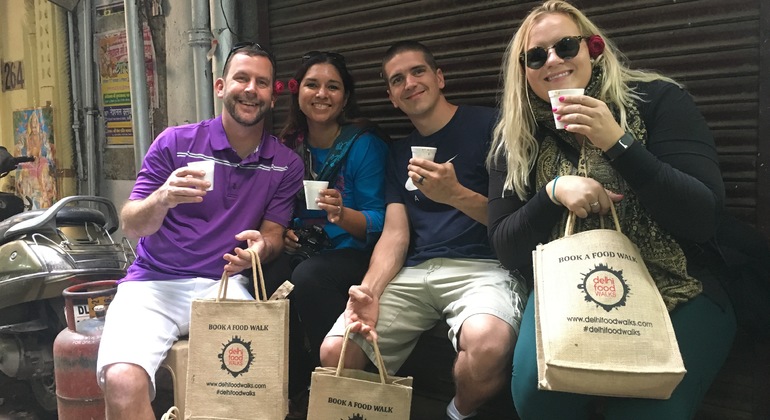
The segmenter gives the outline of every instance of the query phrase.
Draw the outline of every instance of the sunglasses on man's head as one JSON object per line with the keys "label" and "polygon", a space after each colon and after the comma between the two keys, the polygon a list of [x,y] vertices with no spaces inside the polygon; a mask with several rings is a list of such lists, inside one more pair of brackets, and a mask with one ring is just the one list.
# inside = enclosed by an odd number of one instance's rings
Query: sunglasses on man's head
{"label": "sunglasses on man's head", "polygon": [[333,52],[321,51],[310,51],[302,56],[302,63],[314,58],[319,57],[327,58],[338,62],[344,65],[345,64],[345,60],[344,56],[338,53]]}
{"label": "sunglasses on man's head", "polygon": [[274,58],[270,52],[258,43],[249,41],[239,42],[233,45],[228,54],[225,61],[224,60],[225,66],[234,54],[238,51],[245,48],[253,48],[262,51],[267,54],[272,63],[275,62]]}
{"label": "sunglasses on man's head", "polygon": [[536,70],[544,66],[548,58],[548,52],[552,47],[555,53],[561,58],[565,60],[573,58],[579,53],[581,41],[588,37],[578,36],[569,36],[561,39],[552,46],[547,48],[539,47],[535,47],[528,50],[520,55],[520,61],[530,68]]}

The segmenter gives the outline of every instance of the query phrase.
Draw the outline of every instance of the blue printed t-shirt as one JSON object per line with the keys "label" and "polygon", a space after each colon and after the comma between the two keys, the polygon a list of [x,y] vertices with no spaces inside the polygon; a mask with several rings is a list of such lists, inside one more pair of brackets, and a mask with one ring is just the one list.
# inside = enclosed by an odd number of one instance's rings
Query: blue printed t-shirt
{"label": "blue printed t-shirt", "polygon": [[245,230],[258,229],[264,219],[286,226],[291,218],[296,192],[302,188],[303,166],[298,156],[266,131],[257,150],[242,160],[230,146],[220,117],[195,124],[167,128],[158,137],[148,150],[129,200],[140,200],[147,197],[165,183],[173,171],[193,161],[211,160],[215,162],[214,188],[205,195],[202,203],[181,204],[169,210],[159,230],[153,234],[140,239],[137,246],[137,258],[122,281],[137,280],[162,280],[194,277],[219,278],[226,263],[222,256],[244,245],[235,239],[235,235]]}
{"label": "blue printed t-shirt", "polygon": [[[298,200],[297,215],[303,226],[315,225],[323,225],[334,249],[349,248],[361,249],[367,247],[372,247],[381,234],[384,224],[385,202],[385,167],[387,159],[388,148],[384,141],[369,131],[360,135],[350,147],[347,158],[340,169],[334,187],[341,193],[345,207],[360,211],[366,219],[366,227],[367,237],[365,241],[359,240],[337,225],[328,221],[326,210],[306,210],[304,200]],[[309,147],[313,160],[313,168],[321,168],[331,149]]]}
{"label": "blue printed t-shirt", "polygon": [[404,266],[413,266],[430,259],[442,257],[449,258],[495,259],[495,255],[489,244],[486,226],[474,220],[452,206],[435,202],[429,199],[419,190],[409,191],[404,187],[408,177],[407,165],[412,155],[410,146],[429,146],[437,148],[435,162],[442,163],[456,156],[452,162],[459,182],[464,186],[486,197],[488,192],[488,173],[484,165],[497,116],[496,110],[492,108],[472,106],[459,106],[453,117],[442,129],[426,137],[421,136],[416,130],[404,139],[392,144],[388,170],[386,193],[387,204],[400,203],[405,205],[410,224],[410,246]]}

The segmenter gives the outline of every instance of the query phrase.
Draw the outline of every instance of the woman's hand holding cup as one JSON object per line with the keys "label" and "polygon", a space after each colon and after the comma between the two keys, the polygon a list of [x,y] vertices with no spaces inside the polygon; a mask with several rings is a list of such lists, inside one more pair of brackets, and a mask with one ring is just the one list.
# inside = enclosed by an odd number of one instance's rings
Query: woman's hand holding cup
{"label": "woman's hand holding cup", "polygon": [[[595,146],[605,151],[611,147],[624,135],[624,131],[615,120],[606,103],[602,101],[582,94],[583,89],[563,89],[549,91],[557,129],[563,129],[570,132],[583,135]],[[567,91],[575,91],[570,93]]]}
{"label": "woman's hand holding cup", "polygon": [[337,223],[341,220],[344,209],[343,200],[339,191],[333,188],[331,189],[325,189],[321,190],[317,202],[319,208],[327,212],[327,220],[332,223]]}

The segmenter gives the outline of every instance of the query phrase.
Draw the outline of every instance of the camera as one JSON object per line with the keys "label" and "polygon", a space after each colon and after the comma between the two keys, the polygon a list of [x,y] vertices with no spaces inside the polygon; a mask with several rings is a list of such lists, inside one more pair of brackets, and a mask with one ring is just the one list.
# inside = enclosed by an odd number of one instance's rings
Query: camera
{"label": "camera", "polygon": [[311,226],[295,228],[294,231],[298,238],[299,247],[294,250],[291,254],[291,265],[292,269],[305,260],[317,254],[322,250],[331,246],[331,243],[323,227],[318,225],[311,225]]}

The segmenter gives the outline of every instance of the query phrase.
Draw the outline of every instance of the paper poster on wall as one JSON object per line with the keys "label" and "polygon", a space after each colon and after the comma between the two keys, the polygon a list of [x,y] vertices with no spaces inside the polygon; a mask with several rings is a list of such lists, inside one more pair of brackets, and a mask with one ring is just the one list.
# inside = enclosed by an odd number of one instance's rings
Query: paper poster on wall
{"label": "paper poster on wall", "polygon": [[[105,129],[107,144],[112,145],[128,145],[133,144],[133,138],[129,70],[126,35],[125,30],[116,30],[97,34],[97,41],[100,79],[102,98],[102,106],[105,123]],[[150,29],[145,25],[143,30],[144,46],[145,68],[150,98],[150,104],[152,108],[158,108],[158,103],[156,83],[157,77],[153,44]]]}
{"label": "paper poster on wall", "polygon": [[26,110],[14,111],[13,116],[15,156],[34,156],[36,161],[19,164],[16,174],[16,193],[23,197],[27,198],[31,201],[33,209],[49,208],[58,198],[57,193],[55,147],[53,128],[53,109],[49,107]]}

